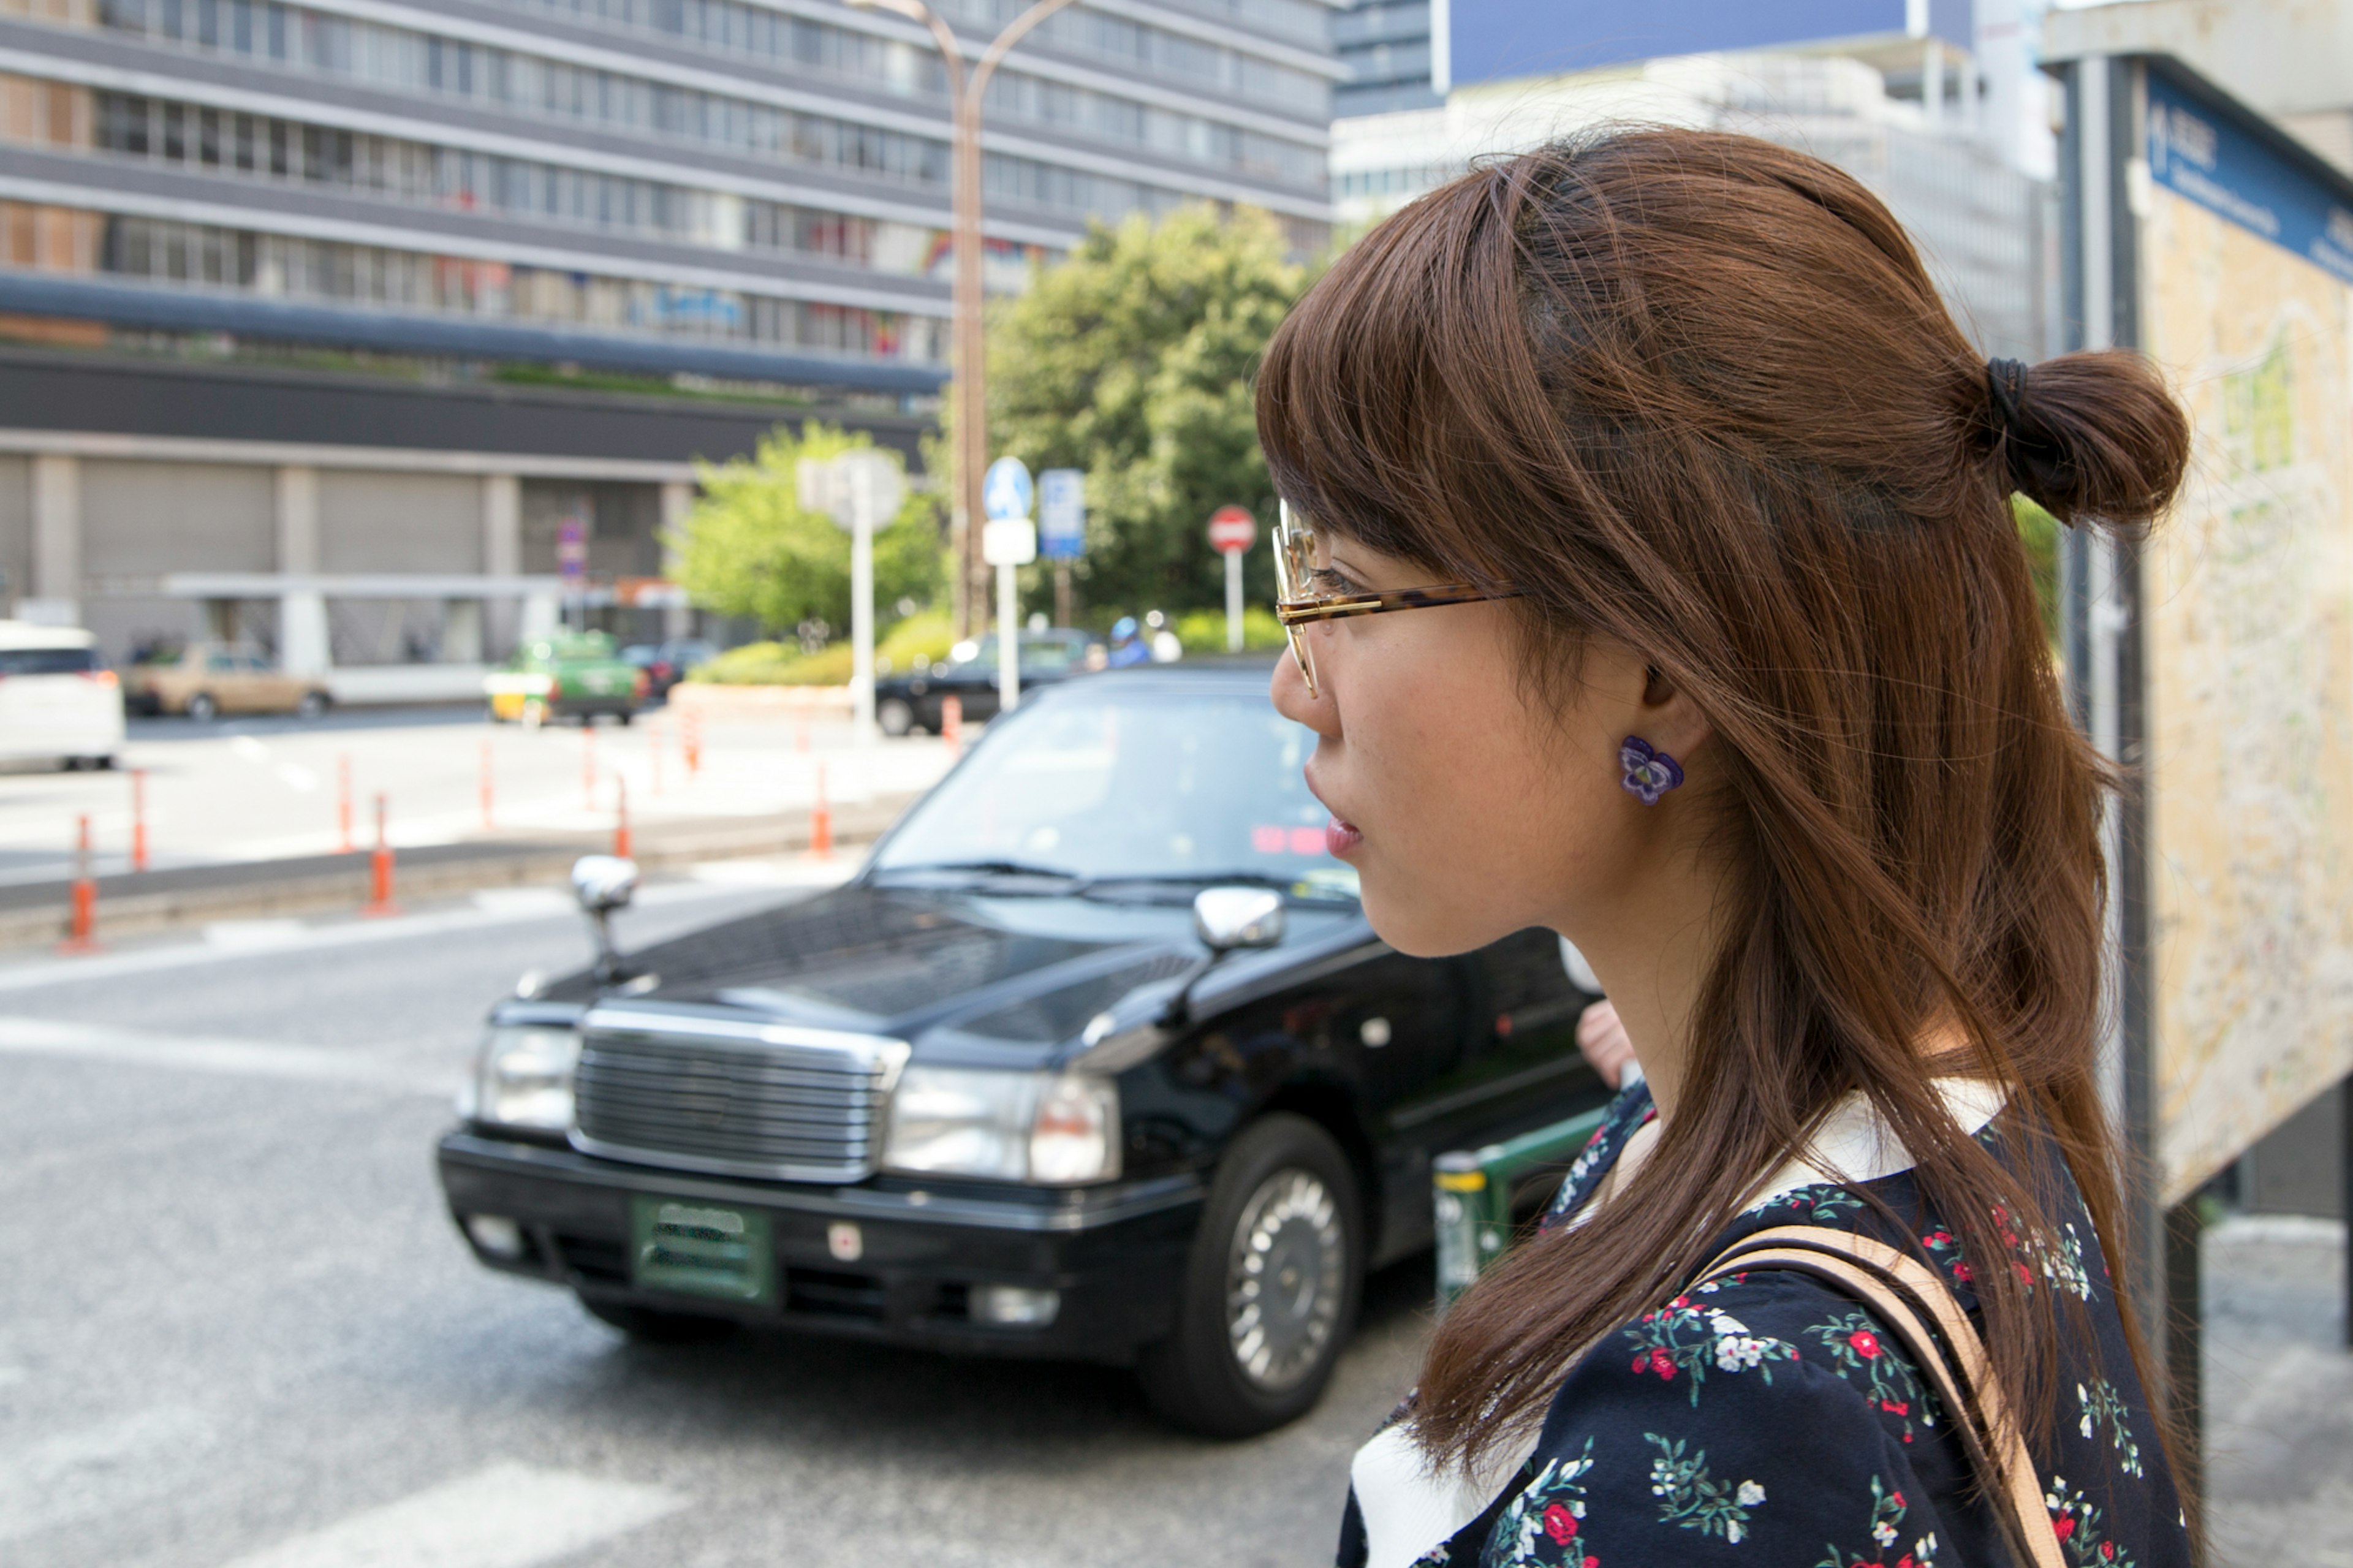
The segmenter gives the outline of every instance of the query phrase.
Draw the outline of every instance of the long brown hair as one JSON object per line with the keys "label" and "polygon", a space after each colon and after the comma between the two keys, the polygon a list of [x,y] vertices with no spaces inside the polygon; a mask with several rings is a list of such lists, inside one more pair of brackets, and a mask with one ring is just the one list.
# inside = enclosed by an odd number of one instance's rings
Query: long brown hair
{"label": "long brown hair", "polygon": [[[1434,1458],[1466,1463],[1541,1415],[1576,1352],[1678,1287],[1760,1178],[1799,1148],[1840,1098],[1860,1089],[1915,1157],[1918,1188],[1977,1260],[2049,1245],[2048,1186],[2010,1169],[1952,1123],[1931,1079],[1956,1070],[2001,1082],[2073,1173],[2111,1259],[2119,1257],[2118,1170],[2094,1074],[2105,889],[2097,825],[2107,773],[2066,716],[2010,500],[2020,490],[2071,523],[2132,527],[2168,504],[2187,461],[2188,423],[2150,367],[2126,353],[2074,353],[2034,366],[2009,411],[1898,224],[1856,180],[1816,158],[1741,135],[1641,129],[1551,146],[1477,170],[1406,207],[1344,255],[1275,336],[1257,390],[1261,437],[1280,491],[1324,526],[1451,577],[1518,588],[1537,702],[1561,697],[1588,637],[1617,638],[1692,695],[1714,726],[1701,784],[1736,867],[1734,903],[1698,1005],[1677,1113],[1624,1195],[1579,1228],[1518,1249],[1452,1310],[1428,1350],[1413,1426]],[[1975,1271],[1990,1355],[2038,1448],[2049,1441],[2062,1323],[2001,1261]],[[1914,1042],[1947,1021],[1968,1038],[1957,1056],[1926,1061]]]}

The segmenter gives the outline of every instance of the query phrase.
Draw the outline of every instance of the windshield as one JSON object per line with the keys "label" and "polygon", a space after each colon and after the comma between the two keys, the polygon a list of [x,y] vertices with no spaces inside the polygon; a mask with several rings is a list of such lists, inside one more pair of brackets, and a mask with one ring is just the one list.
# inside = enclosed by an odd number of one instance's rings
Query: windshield
{"label": "windshield", "polygon": [[1324,829],[1329,815],[1306,789],[1301,771],[1314,742],[1310,731],[1273,712],[1262,695],[1173,695],[1162,690],[1041,702],[998,722],[964,766],[918,805],[876,858],[879,872],[934,866],[1033,870],[1096,881],[1127,879],[1198,881],[1247,878],[1285,885],[1297,896],[1355,897],[1356,873],[1326,854]]}

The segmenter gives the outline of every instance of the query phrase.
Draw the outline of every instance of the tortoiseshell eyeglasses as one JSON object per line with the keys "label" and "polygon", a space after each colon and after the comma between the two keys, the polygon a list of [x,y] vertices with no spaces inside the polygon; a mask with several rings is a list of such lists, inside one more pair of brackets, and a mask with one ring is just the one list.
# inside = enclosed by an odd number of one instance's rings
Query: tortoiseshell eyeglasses
{"label": "tortoiseshell eyeglasses", "polygon": [[1283,500],[1273,537],[1278,589],[1276,616],[1286,630],[1289,645],[1311,695],[1319,694],[1314,666],[1303,632],[1309,624],[1331,619],[1521,596],[1521,589],[1489,590],[1458,581],[1389,591],[1318,591],[1319,583],[1345,582],[1327,568],[1315,565],[1315,534],[1311,522]]}

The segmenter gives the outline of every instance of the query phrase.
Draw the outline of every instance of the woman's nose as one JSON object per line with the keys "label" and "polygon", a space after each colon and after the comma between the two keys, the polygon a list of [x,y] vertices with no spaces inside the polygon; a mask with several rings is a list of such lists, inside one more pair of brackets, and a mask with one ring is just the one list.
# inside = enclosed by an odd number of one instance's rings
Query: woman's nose
{"label": "woman's nose", "polygon": [[1327,686],[1322,694],[1311,693],[1295,658],[1288,649],[1279,658],[1271,680],[1271,700],[1277,711],[1322,735],[1338,736],[1337,714]]}

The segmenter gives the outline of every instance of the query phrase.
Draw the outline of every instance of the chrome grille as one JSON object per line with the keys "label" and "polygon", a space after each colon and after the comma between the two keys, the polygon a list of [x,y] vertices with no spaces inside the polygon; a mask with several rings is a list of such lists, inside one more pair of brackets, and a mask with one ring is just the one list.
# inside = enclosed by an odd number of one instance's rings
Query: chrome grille
{"label": "chrome grille", "polygon": [[909,1049],[904,1042],[853,1034],[651,1011],[596,1009],[586,1016],[575,1079],[575,1146],[598,1155],[692,1171],[800,1181],[851,1182],[871,1175],[877,1162],[884,1106]]}

